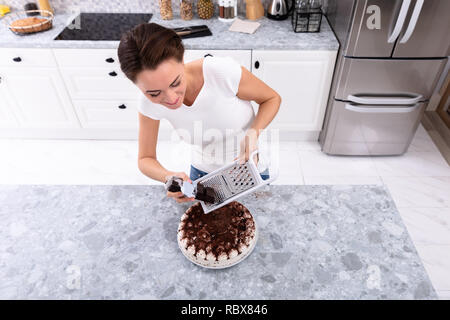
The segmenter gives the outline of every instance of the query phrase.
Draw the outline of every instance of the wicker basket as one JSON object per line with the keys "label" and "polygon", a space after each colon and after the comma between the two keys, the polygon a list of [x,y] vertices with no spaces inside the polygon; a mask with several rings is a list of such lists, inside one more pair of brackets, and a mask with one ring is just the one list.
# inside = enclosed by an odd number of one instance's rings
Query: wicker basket
{"label": "wicker basket", "polygon": [[[54,16],[52,12],[45,10],[29,10],[27,11],[23,11],[11,13],[5,16],[2,20],[13,33],[20,35],[34,33],[47,30],[52,28],[52,24]],[[11,24],[15,21],[22,19],[29,18],[33,18],[45,19],[46,20],[36,24],[25,26],[12,26]],[[27,16],[31,13],[35,15]]]}

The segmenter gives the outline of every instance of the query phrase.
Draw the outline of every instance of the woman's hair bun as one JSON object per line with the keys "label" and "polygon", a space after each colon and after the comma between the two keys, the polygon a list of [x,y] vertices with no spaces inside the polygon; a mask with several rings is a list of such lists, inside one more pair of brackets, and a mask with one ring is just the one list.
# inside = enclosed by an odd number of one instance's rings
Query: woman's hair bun
{"label": "woman's hair bun", "polygon": [[181,38],[171,29],[167,28],[155,23],[143,23],[126,32],[122,35],[118,49],[118,56],[121,69],[130,81],[135,82],[138,73],[145,69],[155,70],[161,62],[172,58],[179,62],[183,62],[184,48]]}

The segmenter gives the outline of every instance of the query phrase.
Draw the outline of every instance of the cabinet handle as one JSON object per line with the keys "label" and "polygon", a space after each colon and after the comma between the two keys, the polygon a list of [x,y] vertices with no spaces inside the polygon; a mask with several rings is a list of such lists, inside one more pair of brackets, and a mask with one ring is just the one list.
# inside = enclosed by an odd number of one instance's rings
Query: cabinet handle
{"label": "cabinet handle", "polygon": [[19,57],[15,57],[14,59],[13,57],[13,61],[17,62],[21,62],[23,60]]}
{"label": "cabinet handle", "polygon": [[117,107],[120,109],[126,109],[126,105],[122,104]]}
{"label": "cabinet handle", "polygon": [[256,61],[255,64],[255,69],[258,69],[260,65],[259,61]]}
{"label": "cabinet handle", "polygon": [[209,54],[205,54],[204,57],[211,56],[212,58],[212,55],[208,53]]}
{"label": "cabinet handle", "polygon": [[109,75],[114,77],[118,75],[117,74],[115,71],[113,71],[109,73]]}
{"label": "cabinet handle", "polygon": [[112,58],[107,58],[105,61],[109,63],[113,63],[114,61],[114,59]]}

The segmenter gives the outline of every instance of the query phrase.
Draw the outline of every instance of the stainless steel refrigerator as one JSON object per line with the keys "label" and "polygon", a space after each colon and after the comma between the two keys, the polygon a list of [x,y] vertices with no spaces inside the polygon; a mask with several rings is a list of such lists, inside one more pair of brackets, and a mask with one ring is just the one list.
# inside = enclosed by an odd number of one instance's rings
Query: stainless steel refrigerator
{"label": "stainless steel refrigerator", "polygon": [[337,60],[324,123],[319,139],[323,152],[338,155],[396,155],[406,152],[417,128],[430,97],[450,54],[450,0],[328,0],[327,17],[340,43],[340,49]]}

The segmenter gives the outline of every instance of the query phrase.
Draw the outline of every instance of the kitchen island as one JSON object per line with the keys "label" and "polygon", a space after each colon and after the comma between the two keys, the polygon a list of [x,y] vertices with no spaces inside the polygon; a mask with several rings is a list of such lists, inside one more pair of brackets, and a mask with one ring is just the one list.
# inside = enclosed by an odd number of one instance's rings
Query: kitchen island
{"label": "kitchen island", "polygon": [[259,229],[259,239],[252,254],[236,266],[221,270],[202,269],[186,259],[178,248],[176,233],[180,218],[190,204],[178,204],[166,197],[163,186],[92,186],[6,185],[0,187],[0,217],[2,221],[0,232],[0,299],[268,299],[437,299],[436,294],[414,246],[389,194],[383,186],[267,186],[255,193],[239,199],[253,214]]}

